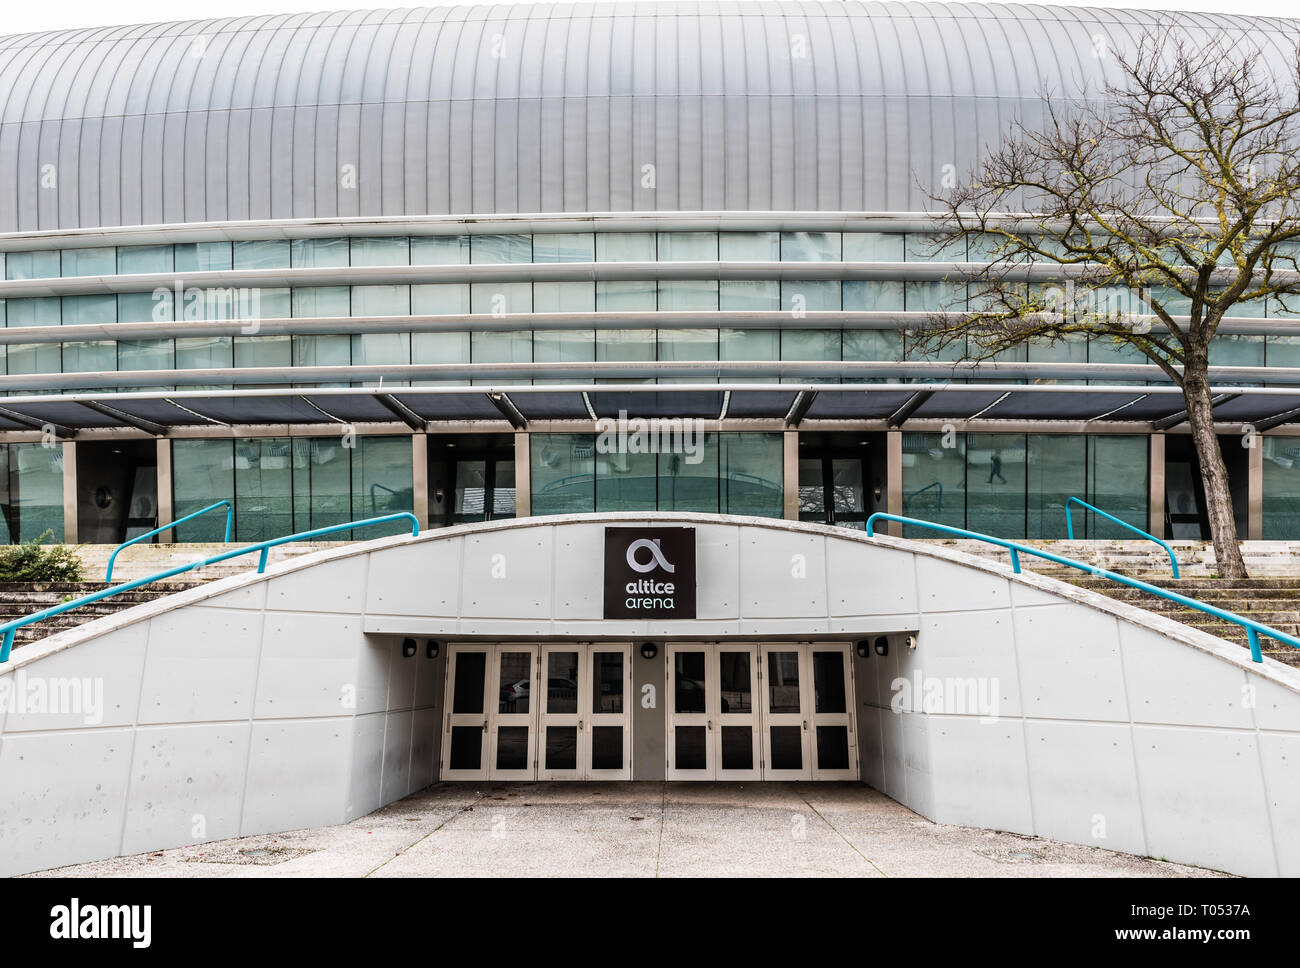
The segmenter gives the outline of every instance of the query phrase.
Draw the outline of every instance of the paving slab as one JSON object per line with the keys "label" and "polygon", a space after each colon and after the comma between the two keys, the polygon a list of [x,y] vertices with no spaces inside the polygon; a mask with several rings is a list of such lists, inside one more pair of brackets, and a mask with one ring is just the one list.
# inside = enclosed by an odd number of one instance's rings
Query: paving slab
{"label": "paving slab", "polygon": [[533,783],[439,783],[348,824],[211,842],[61,868],[27,876],[128,877],[491,877],[495,876],[742,877],[1221,877],[1217,872],[1012,833],[935,824],[875,790],[858,783],[537,782]]}

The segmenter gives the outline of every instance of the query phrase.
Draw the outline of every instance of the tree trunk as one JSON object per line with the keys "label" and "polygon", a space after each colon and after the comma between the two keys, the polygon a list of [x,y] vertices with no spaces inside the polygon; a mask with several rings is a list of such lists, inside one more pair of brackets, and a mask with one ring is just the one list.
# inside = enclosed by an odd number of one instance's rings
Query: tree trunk
{"label": "tree trunk", "polygon": [[1197,453],[1218,572],[1224,578],[1246,578],[1247,573],[1241,553],[1227,471],[1214,427],[1210,386],[1205,375],[1185,372],[1183,391],[1194,444]]}

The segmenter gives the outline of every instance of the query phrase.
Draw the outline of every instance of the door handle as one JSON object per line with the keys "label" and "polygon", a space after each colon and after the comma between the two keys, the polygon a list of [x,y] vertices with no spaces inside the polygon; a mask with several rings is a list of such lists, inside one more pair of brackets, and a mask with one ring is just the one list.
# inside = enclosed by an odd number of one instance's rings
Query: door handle
{"label": "door handle", "polygon": [[713,723],[711,719],[706,721],[708,730],[712,731],[713,727]]}
{"label": "door handle", "polygon": [[802,723],[802,727],[804,731],[807,731],[808,727],[806,718]]}
{"label": "door handle", "polygon": [[485,719],[483,723],[483,725],[482,729],[486,732],[488,729],[489,722]]}

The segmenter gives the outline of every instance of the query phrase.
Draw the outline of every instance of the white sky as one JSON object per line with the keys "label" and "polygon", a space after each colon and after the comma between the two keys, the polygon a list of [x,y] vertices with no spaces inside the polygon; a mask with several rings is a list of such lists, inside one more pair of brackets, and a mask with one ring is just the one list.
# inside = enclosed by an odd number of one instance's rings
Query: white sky
{"label": "white sky", "polygon": [[[0,22],[0,35],[54,29],[127,24],[248,15],[340,9],[366,9],[399,6],[420,6],[447,5],[436,0],[423,4],[406,4],[365,0],[118,0],[109,4],[99,0],[49,0],[43,3],[9,0]],[[1037,0],[1040,4],[1193,11],[1229,12],[1239,14],[1297,16],[1297,0],[1106,0],[1102,2],[1065,4],[1052,0]],[[461,0],[464,5],[486,4],[491,0]],[[513,0],[526,3],[531,0]]]}

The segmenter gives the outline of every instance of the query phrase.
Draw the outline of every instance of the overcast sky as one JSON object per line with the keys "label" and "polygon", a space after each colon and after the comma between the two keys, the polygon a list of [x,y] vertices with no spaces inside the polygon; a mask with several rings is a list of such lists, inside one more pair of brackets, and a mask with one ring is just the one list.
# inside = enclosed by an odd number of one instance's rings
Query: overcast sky
{"label": "overcast sky", "polygon": [[[332,2],[328,0],[117,0],[109,4],[100,0],[49,0],[42,2],[6,0],[4,13],[0,17],[0,33],[8,34],[52,29],[154,22],[243,15],[325,10],[442,5],[438,3],[400,4],[354,0],[350,2]],[[1223,11],[1242,14],[1297,16],[1298,0],[1110,0],[1102,3],[1075,3],[1067,5],[1193,11]],[[478,5],[489,0],[466,0],[468,4]],[[1039,0],[1044,3],[1058,5],[1054,0]]]}

